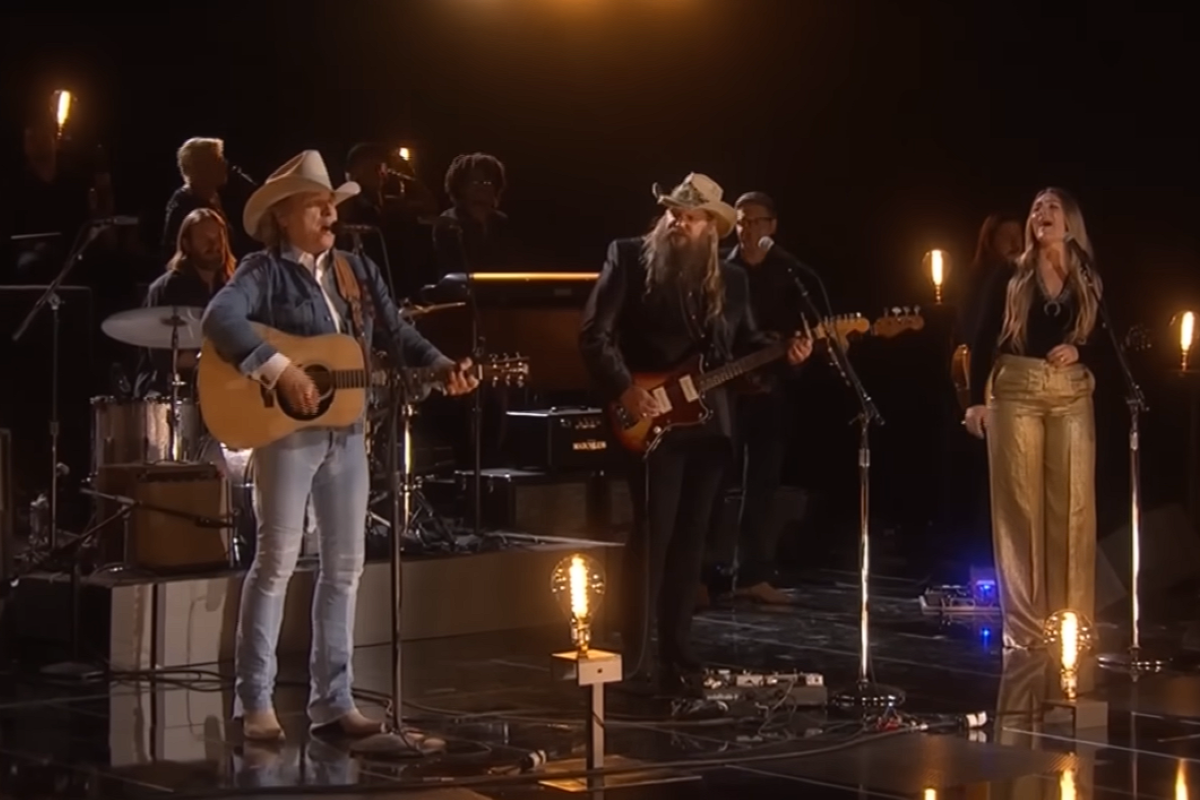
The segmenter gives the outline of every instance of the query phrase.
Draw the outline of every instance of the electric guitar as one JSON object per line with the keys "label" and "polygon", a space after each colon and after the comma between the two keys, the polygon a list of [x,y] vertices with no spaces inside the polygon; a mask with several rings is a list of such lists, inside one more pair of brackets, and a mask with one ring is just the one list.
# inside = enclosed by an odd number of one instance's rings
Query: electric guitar
{"label": "electric guitar", "polygon": [[[362,348],[353,337],[343,334],[330,334],[308,337],[292,336],[265,325],[251,323],[258,334],[312,378],[320,398],[315,412],[307,413],[292,407],[283,395],[242,374],[218,355],[209,340],[203,341],[197,374],[198,399],[202,417],[213,437],[231,449],[260,448],[298,430],[314,427],[345,427],[363,418],[369,387],[387,386],[391,375],[398,372],[404,385],[413,391],[441,387],[443,375],[430,367],[366,371]],[[529,374],[529,360],[519,357],[499,357],[473,366],[472,373],[482,384],[521,386]]]}
{"label": "electric guitar", "polygon": [[[725,365],[708,370],[701,356],[693,357],[668,373],[634,373],[633,384],[649,392],[663,409],[663,413],[653,418],[637,418],[618,400],[609,405],[610,420],[616,439],[627,451],[645,455],[653,451],[664,435],[672,429],[700,425],[710,417],[711,411],[704,401],[705,394],[721,385],[785,357],[790,345],[790,340],[782,340]],[[852,335],[872,335],[889,338],[910,330],[921,330],[925,320],[918,314],[896,314],[883,317],[872,323],[858,314],[831,318],[811,330],[814,341],[835,338],[845,345]]]}

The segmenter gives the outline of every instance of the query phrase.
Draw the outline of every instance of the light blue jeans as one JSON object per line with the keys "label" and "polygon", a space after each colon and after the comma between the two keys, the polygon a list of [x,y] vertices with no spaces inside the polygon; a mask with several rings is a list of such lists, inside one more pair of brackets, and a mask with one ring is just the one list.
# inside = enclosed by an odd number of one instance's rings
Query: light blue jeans
{"label": "light blue jeans", "polygon": [[369,475],[362,426],[337,430],[315,429],[299,431],[254,452],[254,502],[257,521],[257,551],[243,586],[236,645],[236,678],[234,715],[273,708],[272,696],[277,672],[277,649],[286,591],[302,547],[309,493],[317,527],[319,566],[312,607],[309,718],[315,726],[332,722],[354,708],[352,662],[357,590],[364,563],[366,514],[368,505]]}

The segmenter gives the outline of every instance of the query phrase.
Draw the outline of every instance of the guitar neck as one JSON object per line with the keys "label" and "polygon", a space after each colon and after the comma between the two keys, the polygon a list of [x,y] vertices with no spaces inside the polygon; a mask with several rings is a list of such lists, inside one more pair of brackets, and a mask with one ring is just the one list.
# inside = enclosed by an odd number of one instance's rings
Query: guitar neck
{"label": "guitar neck", "polygon": [[753,371],[783,357],[787,352],[790,342],[784,340],[768,346],[754,353],[702,374],[697,381],[697,388],[701,393],[706,392],[734,379]]}
{"label": "guitar neck", "polygon": [[[362,369],[333,370],[333,386],[337,389],[363,389],[369,386],[382,387],[388,385],[390,373],[386,370],[376,370],[369,373]],[[416,384],[425,384],[435,382],[438,378],[437,371],[429,366],[421,368],[406,368],[399,371],[404,381]]]}

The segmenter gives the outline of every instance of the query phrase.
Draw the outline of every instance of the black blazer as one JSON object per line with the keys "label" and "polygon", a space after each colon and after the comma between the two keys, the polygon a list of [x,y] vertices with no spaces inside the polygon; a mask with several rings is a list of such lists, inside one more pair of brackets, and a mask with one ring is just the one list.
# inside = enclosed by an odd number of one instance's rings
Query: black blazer
{"label": "black blazer", "polygon": [[[770,343],[758,329],[749,301],[748,279],[743,269],[724,261],[719,262],[725,291],[723,313],[707,323],[702,307],[671,287],[657,287],[648,293],[641,238],[615,240],[610,244],[605,264],[584,310],[578,339],[583,362],[606,403],[615,400],[632,384],[632,372],[666,372],[691,357],[701,353],[709,365],[721,364]],[[712,428],[724,436],[732,436],[732,418],[728,393],[722,386],[705,398],[713,411]]]}

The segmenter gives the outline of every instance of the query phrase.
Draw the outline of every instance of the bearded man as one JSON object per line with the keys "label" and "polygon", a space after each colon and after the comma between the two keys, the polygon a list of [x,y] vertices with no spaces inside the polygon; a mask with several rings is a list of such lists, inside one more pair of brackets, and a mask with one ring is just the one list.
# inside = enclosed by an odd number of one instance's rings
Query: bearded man
{"label": "bearded man", "polygon": [[[655,185],[654,194],[665,212],[643,238],[615,240],[583,314],[579,343],[583,360],[606,400],[618,400],[633,419],[659,416],[661,410],[651,393],[633,384],[632,372],[664,373],[700,353],[711,366],[769,343],[754,321],[745,271],[718,258],[718,242],[735,228],[736,211],[721,199],[724,191],[711,178],[694,172],[668,194]],[[629,474],[635,524],[625,550],[622,634],[626,667],[636,678],[653,677],[664,695],[686,692],[703,669],[690,644],[692,610],[703,561],[706,533],[731,455],[733,426],[729,400],[719,387],[705,398],[713,412],[705,425],[669,431],[647,457],[630,464]],[[787,353],[788,363],[799,364],[812,353],[811,339],[796,337]],[[656,614],[659,649],[653,662],[647,661],[650,620]]]}
{"label": "bearded man", "polygon": [[[144,307],[188,307],[204,309],[233,273],[237,263],[230,249],[228,232],[224,218],[218,211],[208,208],[197,208],[184,217],[178,230],[175,253],[168,262],[164,273],[149,286],[144,303]],[[135,393],[139,396],[154,394],[169,395],[172,372],[172,358],[170,350],[143,350],[139,358]],[[188,388],[192,387],[198,351],[180,351],[178,363],[183,381]]]}

